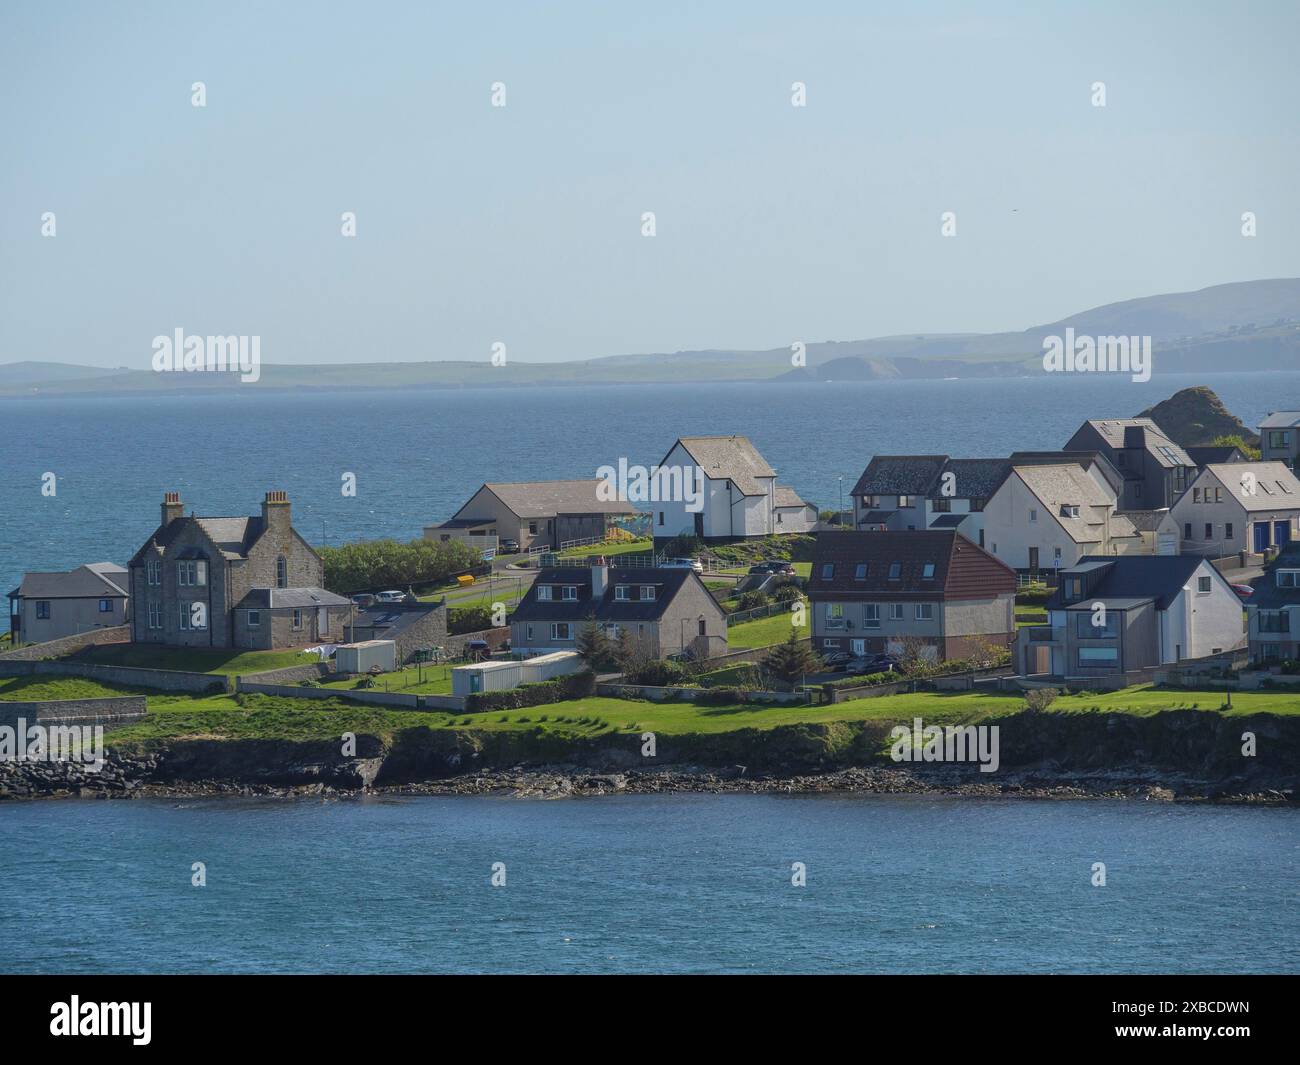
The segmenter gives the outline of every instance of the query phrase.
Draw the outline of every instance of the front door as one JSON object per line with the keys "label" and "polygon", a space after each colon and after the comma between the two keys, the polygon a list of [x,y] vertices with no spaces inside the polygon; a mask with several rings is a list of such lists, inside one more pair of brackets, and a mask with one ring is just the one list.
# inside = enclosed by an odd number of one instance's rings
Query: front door
{"label": "front door", "polygon": [[1291,527],[1289,521],[1276,521],[1274,524],[1274,544],[1279,547],[1286,545],[1291,540]]}
{"label": "front door", "polygon": [[1269,544],[1269,540],[1270,526],[1268,521],[1258,522],[1254,524],[1254,551],[1257,553],[1263,553]]}
{"label": "front door", "polygon": [[1029,547],[1029,570],[1034,573],[1038,572],[1039,556],[1039,549],[1036,547]]}
{"label": "front door", "polygon": [[317,607],[317,639],[322,639],[328,635],[329,631],[328,607]]}
{"label": "front door", "polygon": [[703,538],[704,534],[704,513],[701,511],[694,514],[694,530],[697,537]]}
{"label": "front door", "polygon": [[851,652],[854,656],[861,657],[865,655],[865,639],[851,639]]}

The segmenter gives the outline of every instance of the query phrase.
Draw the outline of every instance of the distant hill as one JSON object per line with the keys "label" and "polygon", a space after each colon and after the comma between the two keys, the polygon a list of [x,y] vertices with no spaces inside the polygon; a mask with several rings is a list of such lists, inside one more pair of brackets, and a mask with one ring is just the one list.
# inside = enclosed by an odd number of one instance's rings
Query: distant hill
{"label": "distant hill", "polygon": [[[275,389],[435,388],[767,380],[788,383],[823,381],[1027,376],[1040,373],[1043,337],[1062,334],[1069,326],[1082,335],[1152,336],[1154,372],[1244,372],[1300,367],[1300,277],[1233,283],[1190,292],[1143,297],[1088,309],[1056,322],[1010,333],[908,334],[857,340],[807,343],[805,367],[792,367],[790,346],[756,350],[707,350],[615,355],[581,361],[492,365],[486,360],[264,366],[258,388]],[[160,374],[29,361],[0,365],[0,395],[124,394],[170,390],[207,391],[243,387],[235,374],[187,373]]]}
{"label": "distant hill", "polygon": [[1229,411],[1215,393],[1209,387],[1199,386],[1181,390],[1169,398],[1139,413],[1136,417],[1149,417],[1174,441],[1184,447],[1205,445],[1222,436],[1238,436],[1253,447],[1258,446],[1259,440],[1257,434]]}

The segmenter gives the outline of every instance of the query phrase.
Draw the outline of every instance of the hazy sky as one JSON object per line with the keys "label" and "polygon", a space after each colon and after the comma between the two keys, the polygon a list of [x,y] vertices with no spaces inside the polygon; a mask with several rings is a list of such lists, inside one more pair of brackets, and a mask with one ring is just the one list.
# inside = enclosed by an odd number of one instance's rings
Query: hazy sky
{"label": "hazy sky", "polygon": [[[518,362],[711,347],[758,348],[901,333],[1019,329],[1105,302],[1226,282],[1300,274],[1300,4],[1286,3],[663,3],[645,5],[554,3],[4,3],[0,24],[0,361],[40,359],[146,368],[158,333],[260,334],[265,362],[486,359],[498,339]],[[1258,237],[1240,236],[1240,215],[1257,212]],[[340,236],[342,212],[357,212],[357,237]],[[957,213],[957,236],[940,236],[942,212]],[[807,83],[807,107],[791,106],[792,82]],[[194,81],[206,83],[207,107],[190,105]],[[656,212],[657,235],[641,236],[643,211]],[[41,236],[41,215],[55,212],[57,237]],[[490,106],[495,81],[506,84],[506,107]],[[1092,107],[1093,82],[1105,82],[1106,107]]]}

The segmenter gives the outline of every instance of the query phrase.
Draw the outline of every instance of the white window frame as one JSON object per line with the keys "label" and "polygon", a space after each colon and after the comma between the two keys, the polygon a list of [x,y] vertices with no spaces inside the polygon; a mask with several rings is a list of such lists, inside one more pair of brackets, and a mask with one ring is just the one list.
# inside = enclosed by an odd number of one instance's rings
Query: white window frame
{"label": "white window frame", "polygon": [[540,601],[552,601],[552,586],[548,585],[538,585],[536,598]]}
{"label": "white window frame", "polygon": [[934,603],[916,603],[915,618],[918,621],[930,621],[934,619]]}

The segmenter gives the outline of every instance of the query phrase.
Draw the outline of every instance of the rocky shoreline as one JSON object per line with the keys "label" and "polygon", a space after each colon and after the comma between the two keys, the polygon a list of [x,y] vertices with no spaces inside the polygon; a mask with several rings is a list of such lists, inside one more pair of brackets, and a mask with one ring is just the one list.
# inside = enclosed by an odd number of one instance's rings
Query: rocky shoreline
{"label": "rocky shoreline", "polygon": [[1277,788],[1244,781],[1207,781],[1186,775],[1151,771],[1149,767],[1130,767],[1084,773],[1069,773],[1047,765],[985,775],[965,766],[859,766],[790,775],[750,772],[740,765],[725,769],[686,765],[602,772],[572,765],[483,768],[440,779],[380,785],[329,780],[285,784],[224,779],[162,780],[157,757],[126,758],[112,754],[98,773],[76,763],[0,762],[0,800],[59,798],[91,799],[244,797],[291,798],[352,798],[370,796],[470,796],[533,799],[555,799],[620,795],[695,794],[760,794],[921,795],[992,799],[1105,799],[1283,805],[1300,801],[1294,788],[1282,781]]}

